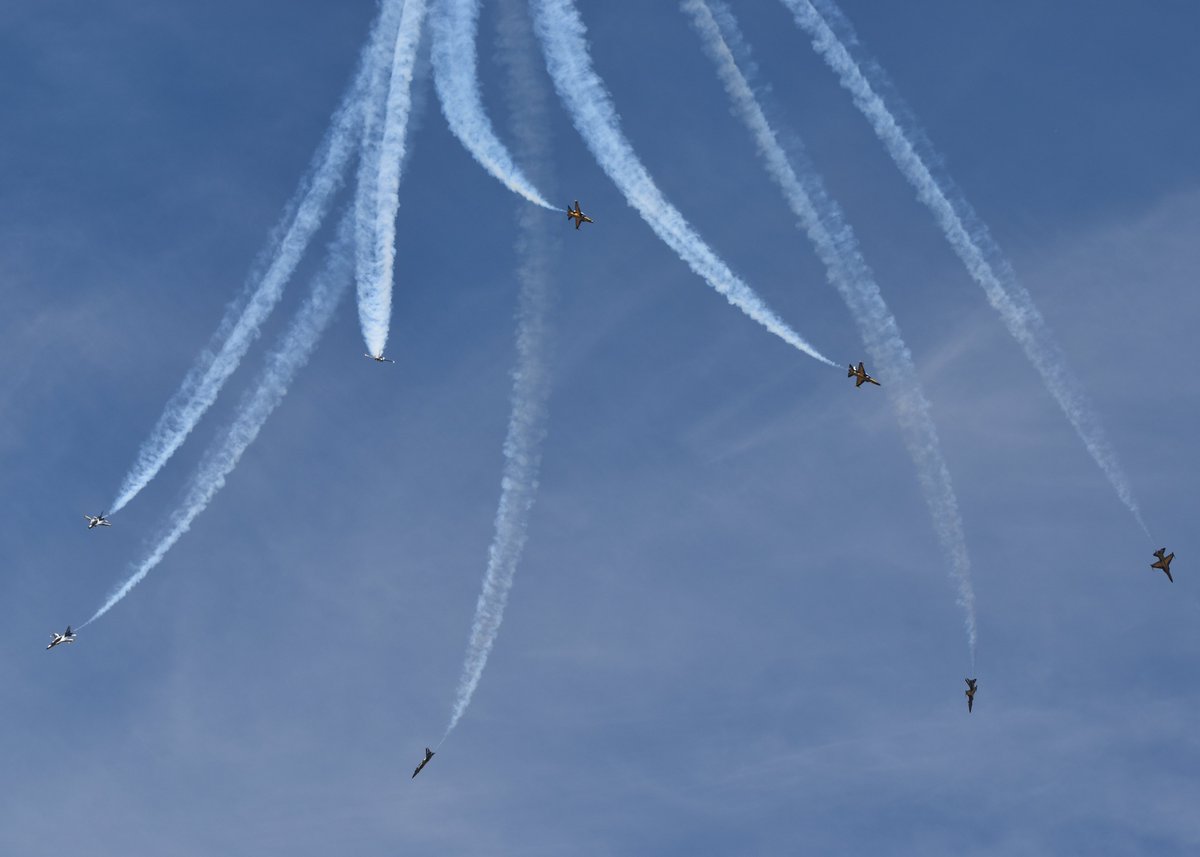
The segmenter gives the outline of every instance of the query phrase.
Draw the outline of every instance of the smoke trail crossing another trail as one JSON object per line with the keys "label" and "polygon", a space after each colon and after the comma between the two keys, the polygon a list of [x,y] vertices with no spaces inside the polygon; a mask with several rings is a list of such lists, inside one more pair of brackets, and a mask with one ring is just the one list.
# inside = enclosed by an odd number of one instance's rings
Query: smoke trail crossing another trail
{"label": "smoke trail crossing another trail", "polygon": [[535,28],[553,81],[576,126],[598,163],[655,233],[688,264],[691,269],[736,307],[798,350],[828,365],[834,364],[785,324],[746,283],[737,277],[662,194],[622,132],[615,107],[604,84],[591,66],[585,27],[572,0],[530,0],[535,13]]}
{"label": "smoke trail crossing another trail", "polygon": [[555,210],[516,165],[507,149],[499,139],[483,107],[478,77],[478,60],[476,42],[481,0],[434,0],[435,5],[431,14],[432,56],[435,84],[444,115],[452,132],[479,163],[492,175],[512,191],[544,209]]}
{"label": "smoke trail crossing another trail", "polygon": [[135,565],[129,577],[121,583],[82,628],[104,616],[156,567],[223,486],[245,451],[258,435],[264,423],[283,399],[296,372],[305,365],[351,283],[353,255],[351,251],[352,219],[347,213],[340,223],[325,266],[315,278],[309,296],[295,316],[276,349],[270,354],[256,384],[243,400],[233,421],[208,449],[189,485],[182,503],[170,517],[166,531],[141,562]]}
{"label": "smoke trail crossing another trail", "polygon": [[797,137],[789,134],[787,149],[761,106],[766,97],[751,83],[754,65],[731,10],[720,0],[681,0],[733,103],[734,111],[751,132],[770,177],[776,182],[826,268],[828,279],[843,298],[875,363],[887,371],[884,390],[889,394],[933,520],[935,532],[950,563],[959,603],[963,609],[973,673],[977,637],[974,596],[969,555],[951,477],[940,447],[937,429],[910,353],[895,318],[888,307],[838,203],[830,197]]}
{"label": "smoke trail crossing another trail", "polygon": [[330,126],[281,224],[275,229],[268,250],[261,255],[241,297],[228,307],[219,327],[182,382],[141,447],[110,508],[112,514],[120,511],[152,480],[187,438],[217,397],[225,382],[233,374],[278,302],[297,265],[322,222],[357,149],[363,118],[363,105],[384,74],[387,54],[398,21],[402,0],[385,0],[359,61],[354,80],[333,115]]}
{"label": "smoke trail crossing another trail", "polygon": [[426,10],[426,0],[405,0],[394,45],[390,79],[386,92],[386,107],[379,135],[371,126],[364,131],[364,154],[360,164],[358,194],[356,204],[356,271],[359,319],[369,354],[381,356],[386,346],[390,326],[396,249],[395,242],[400,180],[405,159],[409,119],[413,104],[412,86]]}
{"label": "smoke trail crossing another trail", "polygon": [[[1149,534],[1128,481],[1098,418],[1029,293],[1020,285],[1009,263],[973,209],[947,176],[935,176],[928,162],[940,161],[899,100],[891,109],[879,93],[892,90],[886,74],[875,62],[857,63],[846,46],[859,44],[849,23],[832,0],[781,0],[804,32],[812,39],[813,46],[835,73],[900,170],[917,191],[918,199],[930,209],[946,238],[1042,378],[1091,455],[1143,531]],[[840,39],[835,27],[844,34]]]}
{"label": "smoke trail crossing another trail", "polygon": [[[518,279],[520,290],[517,318],[517,358],[513,373],[510,417],[504,447],[504,465],[500,497],[483,585],[477,603],[455,700],[443,740],[454,729],[468,707],[485,668],[501,624],[507,600],[526,540],[529,516],[537,494],[542,442],[546,432],[550,371],[547,355],[548,314],[552,299],[555,267],[543,220],[534,209],[524,207],[517,214],[520,227]],[[512,122],[522,157],[549,172],[552,153],[545,141],[548,93],[541,81],[529,21],[521,0],[503,0],[500,15],[501,62],[506,69]]]}

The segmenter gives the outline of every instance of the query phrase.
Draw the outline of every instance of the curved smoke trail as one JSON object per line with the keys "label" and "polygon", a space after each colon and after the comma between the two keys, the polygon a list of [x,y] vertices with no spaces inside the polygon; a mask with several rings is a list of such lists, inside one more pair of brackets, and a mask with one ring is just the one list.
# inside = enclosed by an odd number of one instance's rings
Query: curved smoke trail
{"label": "curved smoke trail", "polygon": [[572,0],[529,0],[535,11],[535,27],[553,81],[577,128],[600,165],[650,227],[691,269],[736,307],[795,348],[828,365],[834,365],[781,320],[744,281],[738,278],[701,238],[679,212],[665,198],[623,134],[616,111],[606,87],[592,67],[586,37],[586,29]]}
{"label": "curved smoke trail", "polygon": [[[517,358],[513,373],[510,420],[504,445],[504,466],[500,496],[482,589],[476,607],[454,705],[443,739],[454,729],[468,707],[482,675],[499,630],[507,600],[526,540],[529,515],[536,497],[541,457],[541,445],[545,435],[550,378],[547,355],[548,313],[552,299],[554,262],[540,216],[525,206],[517,213],[521,231],[518,273],[520,291],[517,315]],[[507,0],[502,4],[500,23],[501,60],[506,68],[512,122],[522,157],[548,171],[552,154],[545,142],[548,93],[540,78],[528,18],[522,13],[520,0]]]}
{"label": "curved smoke trail", "polygon": [[476,39],[481,0],[434,0],[435,4],[431,17],[432,43],[432,59],[435,83],[444,115],[453,133],[482,166],[509,189],[533,203],[546,209],[555,210],[544,198],[516,165],[507,149],[497,136],[483,107],[478,77]]}
{"label": "curved smoke trail", "polygon": [[[832,0],[781,0],[812,40],[815,49],[838,76],[900,170],[917,191],[918,199],[929,208],[952,248],[979,285],[1060,406],[1090,454],[1144,532],[1149,534],[1122,468],[1098,418],[1029,293],[1019,283],[1009,263],[973,209],[947,176],[935,176],[928,163],[940,160],[901,104],[892,110],[879,93],[892,89],[885,72],[875,62],[857,63],[846,45],[859,44],[853,29]],[[932,156],[926,159],[919,150],[926,149]],[[840,39],[833,27],[843,32]]]}
{"label": "curved smoke trail", "polygon": [[386,57],[398,21],[402,0],[386,0],[361,55],[354,80],[333,115],[330,126],[280,225],[275,228],[269,248],[257,261],[243,296],[228,307],[219,327],[182,382],[141,447],[110,508],[113,513],[120,511],[152,480],[190,434],[242,360],[266,320],[277,305],[290,278],[326,214],[358,146],[365,103],[373,101],[371,93],[385,83]]}
{"label": "curved smoke trail", "polygon": [[183,502],[172,515],[166,531],[126,580],[119,585],[82,628],[105,615],[156,567],[223,486],[245,451],[256,438],[264,423],[284,397],[297,371],[305,365],[352,281],[353,254],[351,250],[352,219],[347,213],[340,223],[325,266],[314,279],[310,295],[297,313],[276,349],[267,357],[266,364],[255,386],[243,400],[233,421],[207,451],[186,492]]}
{"label": "curved smoke trail", "polygon": [[844,300],[875,363],[887,370],[886,385],[933,520],[935,531],[949,561],[958,592],[958,602],[965,612],[965,623],[973,668],[976,644],[975,601],[968,550],[949,469],[941,453],[937,430],[908,348],[839,205],[829,195],[798,140],[793,135],[786,150],[762,106],[763,97],[751,82],[754,65],[731,10],[720,0],[683,0],[682,7],[688,12],[732,102],[735,113],[751,131],[768,172],[779,187],[826,268],[828,279]]}
{"label": "curved smoke trail", "polygon": [[399,187],[408,136],[408,125],[413,106],[412,85],[426,11],[426,0],[405,0],[395,42],[381,135],[372,126],[365,130],[363,158],[360,162],[359,191],[356,204],[357,284],[359,318],[365,342],[370,355],[383,355],[390,327],[395,255],[396,216],[399,203]]}

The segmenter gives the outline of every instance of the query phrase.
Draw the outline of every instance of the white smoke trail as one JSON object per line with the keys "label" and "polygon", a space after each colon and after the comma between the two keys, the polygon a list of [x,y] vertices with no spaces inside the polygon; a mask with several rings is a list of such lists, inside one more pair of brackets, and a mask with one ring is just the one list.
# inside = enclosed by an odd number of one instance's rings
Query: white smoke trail
{"label": "white smoke trail", "polygon": [[352,219],[347,213],[340,223],[325,266],[314,279],[310,295],[297,313],[276,349],[270,354],[255,386],[243,400],[232,423],[208,450],[191,481],[183,501],[170,518],[166,531],[141,562],[135,565],[129,577],[119,585],[82,628],[105,615],[156,567],[223,486],[248,446],[254,441],[266,420],[283,399],[296,372],[305,365],[351,282],[353,255],[351,251]]}
{"label": "white smoke trail", "polygon": [[[504,466],[501,491],[483,585],[477,604],[455,700],[442,742],[455,727],[470,704],[500,628],[509,592],[525,545],[529,515],[537,494],[542,442],[545,437],[550,376],[547,354],[548,314],[552,298],[554,265],[541,216],[526,206],[517,212],[522,236],[518,245],[520,293],[517,317],[517,359],[513,374],[510,418],[504,448]],[[545,141],[548,92],[539,77],[531,31],[520,0],[505,0],[500,9],[500,58],[507,71],[510,114],[522,158],[549,173],[552,154]]]}
{"label": "white smoke trail", "polygon": [[530,0],[535,16],[535,27],[553,81],[577,128],[602,168],[655,233],[685,261],[691,269],[736,307],[794,347],[828,365],[834,365],[782,321],[745,282],[739,279],[699,236],[679,212],[665,198],[623,134],[616,111],[606,87],[591,66],[584,25],[572,0]]}
{"label": "white smoke trail", "polygon": [[453,133],[480,164],[491,174],[512,191],[543,208],[554,210],[516,165],[507,149],[497,136],[483,106],[479,85],[476,39],[481,0],[434,0],[435,4],[431,15],[432,55],[435,83],[444,115]]}
{"label": "white smoke trail", "polygon": [[364,132],[364,153],[360,164],[358,200],[356,205],[357,285],[360,323],[368,352],[373,355],[383,354],[390,327],[395,255],[395,239],[400,179],[405,158],[409,119],[413,106],[412,86],[426,11],[426,0],[405,0],[394,47],[381,135],[371,126]]}
{"label": "white smoke trail", "polygon": [[403,0],[386,0],[362,53],[355,77],[332,117],[331,124],[281,224],[275,229],[269,251],[260,256],[242,297],[229,306],[217,330],[168,403],[153,429],[142,445],[110,508],[112,514],[124,508],[157,474],[200,421],[259,334],[260,327],[273,311],[314,234],[319,228],[357,148],[363,120],[363,106],[386,80],[386,58],[395,30]]}
{"label": "white smoke trail", "polygon": [[973,668],[976,644],[975,599],[965,535],[949,470],[943,457],[935,425],[908,348],[839,205],[830,196],[794,134],[786,150],[762,106],[763,96],[750,81],[754,66],[731,10],[720,0],[683,0],[682,7],[688,12],[734,106],[734,112],[751,131],[768,172],[783,193],[826,268],[829,281],[836,288],[859,327],[864,342],[874,362],[886,371],[885,389],[889,394],[933,519],[935,531],[949,561],[958,592],[958,603],[963,609]]}
{"label": "white smoke trail", "polygon": [[[1017,281],[1012,268],[969,203],[946,176],[935,176],[927,162],[939,160],[901,104],[891,109],[879,93],[892,88],[886,74],[875,62],[857,63],[846,45],[858,43],[852,27],[831,0],[781,0],[812,40],[815,49],[838,76],[900,170],[917,191],[918,199],[929,208],[952,248],[979,285],[1060,406],[1086,448],[1141,528],[1149,534],[1124,472],[1098,418],[1029,293]],[[928,159],[921,154],[922,147],[932,154]],[[834,30],[835,25],[845,35],[843,40]]]}

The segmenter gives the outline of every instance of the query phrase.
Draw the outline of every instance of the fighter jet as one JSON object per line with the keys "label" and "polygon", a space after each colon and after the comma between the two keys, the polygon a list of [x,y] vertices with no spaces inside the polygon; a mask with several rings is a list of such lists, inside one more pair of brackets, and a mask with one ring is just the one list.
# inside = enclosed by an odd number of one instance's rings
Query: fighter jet
{"label": "fighter jet", "polygon": [[47,647],[48,650],[62,643],[70,643],[74,642],[76,636],[69,624],[66,629],[62,634],[56,633],[52,633],[52,641]]}
{"label": "fighter jet", "polygon": [[395,363],[394,359],[386,358],[381,352],[377,355],[372,355],[368,353],[364,353],[364,356],[381,363]]}
{"label": "fighter jet", "polygon": [[92,529],[98,526],[106,527],[110,527],[111,524],[106,517],[106,513],[102,512],[97,516],[92,516],[85,513],[84,516],[88,521],[88,530]]}
{"label": "fighter jet", "polygon": [[425,757],[416,768],[411,777],[415,779],[415,778],[422,770],[435,754],[431,749],[425,747]]}
{"label": "fighter jet", "polygon": [[1151,569],[1162,569],[1167,576],[1170,582],[1174,582],[1171,574],[1170,567],[1171,563],[1174,558],[1174,553],[1166,554],[1165,546],[1154,552],[1154,556],[1159,560],[1151,565]]}
{"label": "fighter jet", "polygon": [[973,706],[973,702],[977,687],[977,679],[967,678],[965,680],[968,688],[965,692],[968,704],[968,712],[971,713]]}
{"label": "fighter jet", "polygon": [[583,222],[591,223],[595,222],[591,218],[582,213],[579,202],[577,199],[574,204],[574,208],[568,207],[567,212],[568,219],[575,219],[575,227],[578,231]]}
{"label": "fighter jet", "polygon": [[852,363],[848,367],[848,373],[847,377],[856,377],[856,388],[861,386],[865,383],[870,383],[880,387],[879,382],[866,373],[863,362],[860,361],[856,369]]}

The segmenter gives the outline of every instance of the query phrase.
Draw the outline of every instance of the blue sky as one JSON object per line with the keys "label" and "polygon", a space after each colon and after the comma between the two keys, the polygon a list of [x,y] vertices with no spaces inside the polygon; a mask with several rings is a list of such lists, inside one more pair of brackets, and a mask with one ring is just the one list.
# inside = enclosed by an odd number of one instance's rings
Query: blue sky
{"label": "blue sky", "polygon": [[[734,4],[776,103],[845,209],[914,354],[958,492],[978,593],[980,690],[972,716],[962,702],[967,653],[951,584],[887,398],[801,356],[728,306],[655,238],[595,165],[561,110],[553,109],[551,200],[581,199],[598,223],[575,233],[560,214],[545,215],[559,264],[550,424],[530,538],[500,638],[470,711],[429,769],[410,782],[411,768],[446,724],[492,531],[511,381],[517,198],[480,170],[447,130],[430,91],[402,188],[390,367],[365,362],[355,312],[348,303],[223,492],[149,579],[70,647],[43,652],[50,631],[91,614],[152,536],[302,295],[303,275],[197,434],[107,531],[87,532],[81,517],[110,499],[143,438],[238,289],[315,149],[371,24],[372,3],[55,1],[0,10],[2,334],[0,453],[5,473],[0,590],[1,851],[99,854],[899,854],[1193,854],[1197,848],[1197,599],[1188,555],[1197,461],[1191,434],[1200,400],[1183,348],[1195,328],[1200,188],[1192,40],[1200,15],[1190,4],[1091,4],[1086,18],[1037,2],[880,4],[847,1],[843,7],[1034,296],[1105,423],[1159,543],[1148,544],[853,105],[778,2]],[[664,191],[739,274],[816,347],[843,363],[863,352],[854,325],[769,179],[677,3],[581,3],[596,61],[637,151]],[[481,17],[481,69],[488,108],[508,140],[492,4]],[[1160,542],[1179,553],[1174,586],[1147,567]]]}

